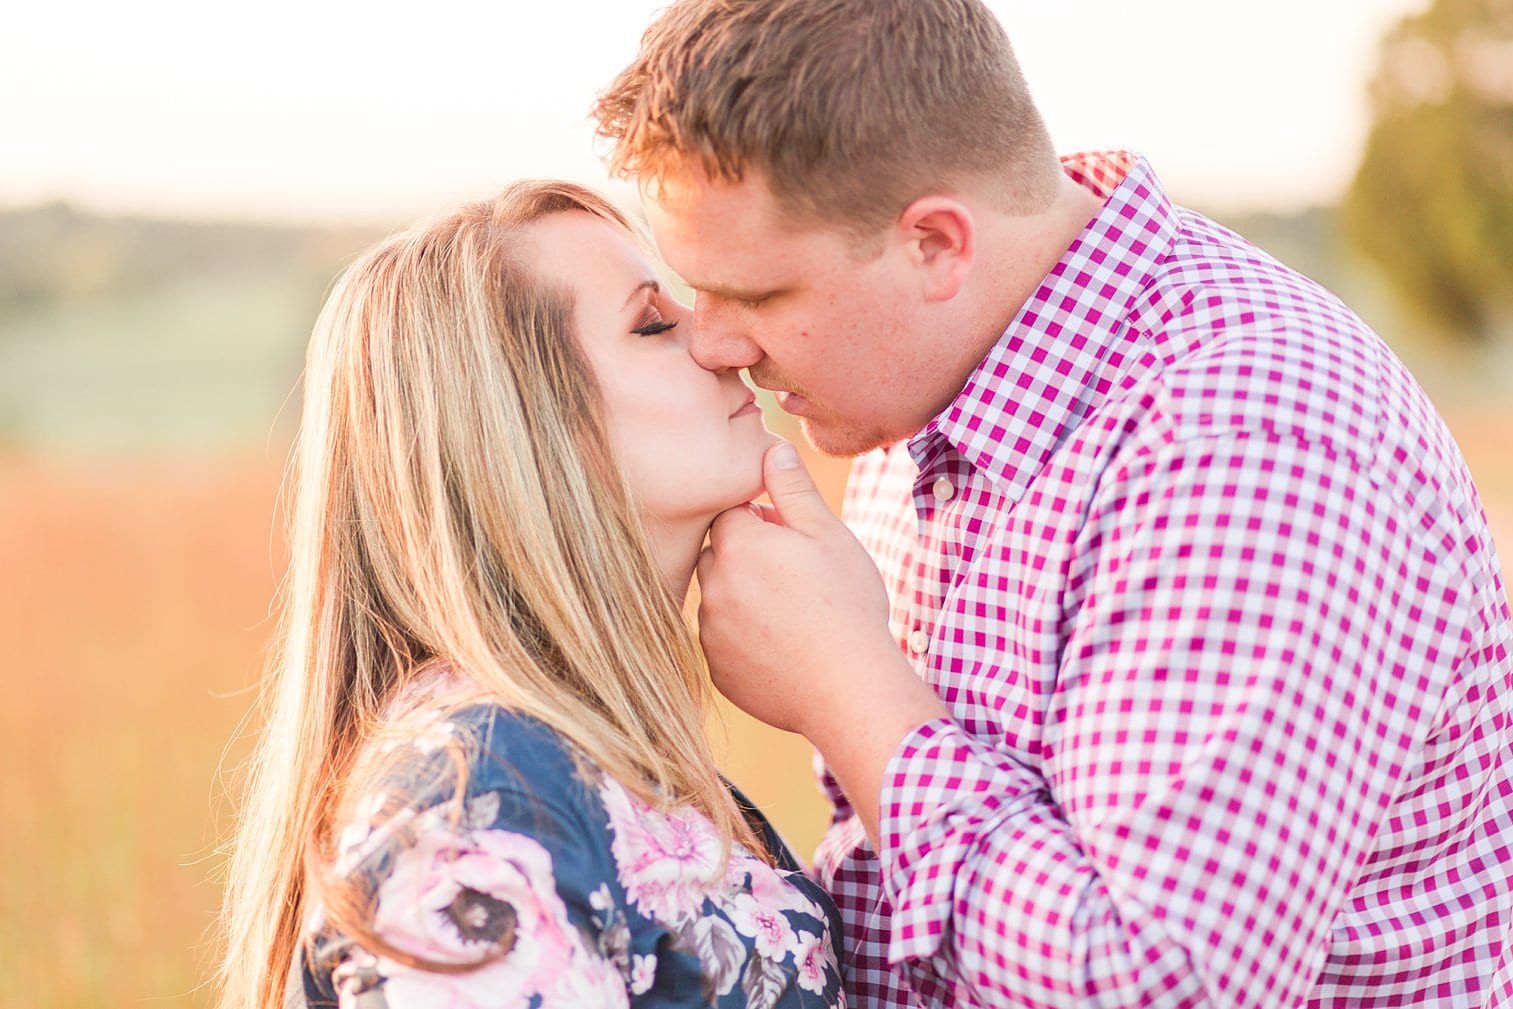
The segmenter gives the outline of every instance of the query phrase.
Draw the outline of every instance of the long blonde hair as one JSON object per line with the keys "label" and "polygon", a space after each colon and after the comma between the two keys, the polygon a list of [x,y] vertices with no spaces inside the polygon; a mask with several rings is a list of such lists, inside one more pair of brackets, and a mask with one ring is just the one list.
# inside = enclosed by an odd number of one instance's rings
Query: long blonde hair
{"label": "long blonde hair", "polygon": [[607,451],[596,385],[571,329],[571,298],[531,275],[521,234],[530,223],[553,212],[584,211],[635,232],[619,212],[591,191],[566,183],[521,183],[496,198],[416,226],[373,247],[340,277],[315,326],[307,355],[302,426],[292,459],[291,558],[281,595],[282,625],[262,698],[265,727],[249,767],[247,792],[233,847],[223,921],[225,952],[220,978],[223,1009],[277,1007],[311,899],[309,891],[347,777],[391,700],[426,666],[446,662],[500,705],[543,721],[573,741],[589,759],[652,802],[687,802],[709,817],[724,837],[763,850],[718,775],[704,731],[708,688],[701,653],[676,601],[666,589],[623,479]]}

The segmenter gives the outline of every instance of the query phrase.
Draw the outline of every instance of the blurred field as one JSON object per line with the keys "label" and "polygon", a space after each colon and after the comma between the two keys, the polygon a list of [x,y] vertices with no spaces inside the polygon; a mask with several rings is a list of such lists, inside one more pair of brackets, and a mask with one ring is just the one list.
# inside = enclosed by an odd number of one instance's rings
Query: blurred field
{"label": "blurred field", "polygon": [[263,618],[273,584],[268,531],[276,479],[269,466],[138,466],[71,468],[11,460],[0,469],[0,624],[10,672],[0,726],[6,773],[0,777],[0,856],[7,868],[0,878],[0,1007],[114,1007],[135,1004],[193,1005],[200,965],[193,951],[217,901],[207,859],[221,820],[211,814],[218,760],[247,702],[215,696],[250,682],[268,627]]}
{"label": "blurred field", "polygon": [[[1,775],[0,884],[0,1009],[205,1005],[206,932],[218,900],[213,847],[229,812],[217,769],[231,767],[245,746],[226,747],[251,698],[240,690],[254,681],[270,624],[266,613],[280,554],[271,530],[279,466],[266,460],[116,465],[44,463],[0,458],[0,636],[8,657],[8,701],[0,710]],[[805,743],[730,713],[727,772],[762,805],[803,855],[812,851],[824,821]],[[1513,408],[1452,417],[1505,544],[1513,529]],[[814,460],[831,498],[845,480],[843,464]]]}
{"label": "blurred field", "polygon": [[[219,898],[213,849],[230,811],[217,771],[232,768],[246,745],[226,747],[247,707],[271,623],[267,613],[280,554],[271,526],[280,466],[270,461],[63,464],[0,457],[0,626],[9,671],[6,703],[0,709],[0,865],[0,1009],[78,1009],[209,1004],[199,986],[209,962],[206,934]],[[773,816],[801,854],[812,852],[824,817],[805,743],[730,713],[728,770]],[[829,464],[830,492],[838,492],[844,469]]]}

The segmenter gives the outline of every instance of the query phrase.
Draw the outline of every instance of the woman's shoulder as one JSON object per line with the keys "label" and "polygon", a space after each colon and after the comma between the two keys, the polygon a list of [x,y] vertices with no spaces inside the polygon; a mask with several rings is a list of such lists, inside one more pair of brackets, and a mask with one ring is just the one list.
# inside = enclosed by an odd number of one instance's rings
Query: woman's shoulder
{"label": "woman's shoulder", "polygon": [[601,773],[564,734],[535,718],[491,702],[479,702],[457,709],[449,718],[453,732],[462,739],[462,751],[467,757],[469,792],[502,791],[527,797],[563,809],[578,808],[593,802],[593,793],[588,784]]}
{"label": "woman's shoulder", "polygon": [[413,686],[393,702],[381,725],[365,745],[366,778],[371,785],[409,791],[413,804],[421,805],[456,799],[460,793],[507,792],[525,795],[563,808],[589,799],[589,792],[570,786],[581,779],[588,763],[568,738],[541,720],[470,692],[469,685],[452,674],[441,674]]}

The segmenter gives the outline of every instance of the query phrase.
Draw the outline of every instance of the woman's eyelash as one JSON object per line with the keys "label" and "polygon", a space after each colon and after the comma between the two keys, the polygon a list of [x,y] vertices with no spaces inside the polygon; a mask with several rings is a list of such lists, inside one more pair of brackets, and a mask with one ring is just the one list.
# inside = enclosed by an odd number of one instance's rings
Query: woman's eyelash
{"label": "woman's eyelash", "polygon": [[679,324],[675,321],[663,321],[659,320],[646,323],[632,330],[634,334],[642,336],[655,336],[670,331]]}

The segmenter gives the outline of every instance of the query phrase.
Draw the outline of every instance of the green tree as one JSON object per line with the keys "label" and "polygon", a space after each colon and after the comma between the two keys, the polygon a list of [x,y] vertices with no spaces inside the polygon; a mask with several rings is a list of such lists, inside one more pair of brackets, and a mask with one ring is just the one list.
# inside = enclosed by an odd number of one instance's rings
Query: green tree
{"label": "green tree", "polygon": [[1444,332],[1476,343],[1513,335],[1513,0],[1434,0],[1427,10],[1400,21],[1384,40],[1371,90],[1374,118],[1364,157],[1342,209],[1344,229],[1352,242],[1380,266],[1407,304]]}

